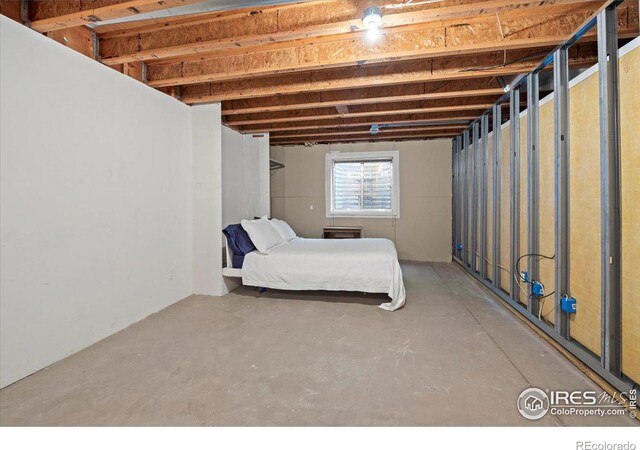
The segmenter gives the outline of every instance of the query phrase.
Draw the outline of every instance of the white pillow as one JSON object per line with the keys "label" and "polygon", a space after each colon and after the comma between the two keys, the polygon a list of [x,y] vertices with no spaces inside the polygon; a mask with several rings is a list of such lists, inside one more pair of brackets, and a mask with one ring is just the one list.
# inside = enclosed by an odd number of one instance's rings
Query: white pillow
{"label": "white pillow", "polygon": [[297,236],[293,229],[289,226],[290,225],[286,222],[275,218],[271,220],[272,224],[281,237],[287,242],[297,238]]}
{"label": "white pillow", "polygon": [[269,254],[270,250],[286,242],[280,235],[266,217],[256,220],[242,220],[241,224],[243,228],[247,233],[258,251],[264,254]]}

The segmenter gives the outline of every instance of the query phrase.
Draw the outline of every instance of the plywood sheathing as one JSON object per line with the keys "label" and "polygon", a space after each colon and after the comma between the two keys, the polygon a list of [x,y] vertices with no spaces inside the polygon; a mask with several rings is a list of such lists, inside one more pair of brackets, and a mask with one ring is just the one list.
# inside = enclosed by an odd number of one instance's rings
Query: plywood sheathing
{"label": "plywood sheathing", "polygon": [[[239,98],[253,98],[281,94],[296,94],[321,91],[396,85],[408,83],[475,79],[479,77],[487,77],[511,75],[528,71],[535,67],[543,56],[553,49],[549,47],[544,48],[490,53],[400,62],[392,62],[378,65],[333,69],[232,81],[183,86],[184,97],[197,103],[221,101]],[[580,44],[570,50],[570,62],[573,67],[587,67],[597,62],[597,50],[592,44]],[[156,76],[167,77],[180,75],[179,68],[173,67],[155,66],[150,72],[162,69],[163,73],[148,74],[151,77]]]}
{"label": "plywood sheathing", "polygon": [[488,24],[480,30],[471,32],[460,28],[453,31],[446,28],[439,28],[417,32],[398,33],[387,36],[375,45],[356,39],[339,42],[331,42],[255,54],[239,55],[164,65],[162,70],[167,70],[167,66],[177,66],[180,76],[161,77],[150,67],[150,86],[163,86],[181,84],[192,84],[210,81],[247,78],[259,75],[269,75],[344,66],[381,63],[381,62],[478,53],[494,50],[532,48],[548,45],[553,47],[565,40],[568,34],[565,30],[577,28],[587,17],[583,14],[576,17],[546,18],[548,22],[553,28],[547,32],[538,31],[538,38],[514,36],[502,38],[496,25]]}
{"label": "plywood sheathing", "polygon": [[[481,78],[476,80],[455,81],[428,83],[416,83],[392,86],[306,93],[290,95],[279,95],[256,99],[239,99],[227,101],[223,104],[223,115],[231,115],[257,113],[272,111],[308,109],[325,106],[373,104],[440,98],[476,97],[484,95],[498,95],[504,92],[495,78]],[[192,100],[184,100],[188,102]]]}
{"label": "plywood sheathing", "polygon": [[[114,54],[107,54],[112,43],[104,42],[107,47],[103,55],[103,62],[110,65],[137,60],[150,61],[163,60],[163,63],[198,60],[226,56],[273,51],[277,49],[288,49],[327,42],[337,42],[353,39],[366,40],[366,33],[360,17],[356,15],[349,20],[340,22],[327,22],[320,25],[309,25],[303,24],[293,29],[273,31],[272,23],[265,19],[264,32],[251,33],[254,28],[260,29],[260,21],[266,18],[262,15],[254,15],[252,27],[243,30],[243,35],[210,39],[210,35],[202,36],[197,34],[189,38],[175,40],[179,43],[149,44],[140,37],[137,51]],[[539,25],[540,16],[562,16],[593,12],[600,5],[600,1],[584,2],[580,0],[569,0],[569,4],[550,5],[540,9],[537,3],[531,2],[518,9],[508,9],[513,7],[514,3],[508,0],[485,1],[486,6],[460,10],[460,7],[449,8],[445,7],[437,8],[437,16],[433,10],[385,15],[385,26],[381,29],[382,41],[389,35],[413,31],[423,32],[429,29],[452,29],[453,39],[459,26],[476,34],[482,34],[482,28],[490,24],[493,31],[496,21],[493,11],[501,10],[490,5],[501,5],[506,11],[501,13],[501,21],[511,25],[524,22],[525,28],[510,29],[510,33],[524,36]],[[503,27],[499,27],[501,37],[504,36]],[[450,17],[450,20],[439,20],[439,17]]]}

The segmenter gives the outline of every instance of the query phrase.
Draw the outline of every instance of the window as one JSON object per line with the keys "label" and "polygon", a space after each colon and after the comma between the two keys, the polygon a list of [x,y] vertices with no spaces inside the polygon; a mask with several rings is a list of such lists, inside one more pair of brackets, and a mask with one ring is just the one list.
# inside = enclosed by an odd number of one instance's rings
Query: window
{"label": "window", "polygon": [[336,152],[327,154],[326,165],[326,175],[327,217],[339,216],[354,217],[398,217],[399,213],[398,171],[399,161],[398,152],[383,152],[341,153]]}

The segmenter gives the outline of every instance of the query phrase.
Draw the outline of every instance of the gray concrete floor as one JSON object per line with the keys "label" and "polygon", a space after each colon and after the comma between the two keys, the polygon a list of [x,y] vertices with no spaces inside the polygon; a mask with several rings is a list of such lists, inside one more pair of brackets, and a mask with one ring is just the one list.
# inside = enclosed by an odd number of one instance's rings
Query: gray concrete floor
{"label": "gray concrete floor", "polygon": [[5,425],[453,425],[630,425],[638,423],[626,417],[591,418],[547,416],[538,422],[527,421],[516,411],[516,398],[525,387],[600,390],[585,375],[502,306],[497,299],[454,264],[403,264],[408,302],[404,309],[390,313],[376,307],[386,296],[342,293],[307,293],[272,291],[260,295],[253,289],[243,287],[222,298],[192,296],[80,352],[0,391],[0,424]]}

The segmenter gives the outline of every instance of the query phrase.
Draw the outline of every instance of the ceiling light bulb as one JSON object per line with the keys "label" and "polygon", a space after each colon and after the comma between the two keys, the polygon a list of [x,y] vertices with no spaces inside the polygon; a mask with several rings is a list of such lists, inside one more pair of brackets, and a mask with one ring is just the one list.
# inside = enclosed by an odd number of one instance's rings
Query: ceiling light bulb
{"label": "ceiling light bulb", "polygon": [[367,34],[367,39],[371,41],[374,41],[378,39],[380,35],[380,31],[378,27],[372,27],[367,30],[366,36]]}
{"label": "ceiling light bulb", "polygon": [[368,29],[367,36],[370,39],[377,39],[380,34],[379,28],[381,27],[382,23],[382,14],[380,8],[376,7],[370,7],[365,10],[363,20],[363,25]]}
{"label": "ceiling light bulb", "polygon": [[504,88],[504,92],[507,93],[505,92],[509,92],[510,88],[510,85],[506,85]]}

